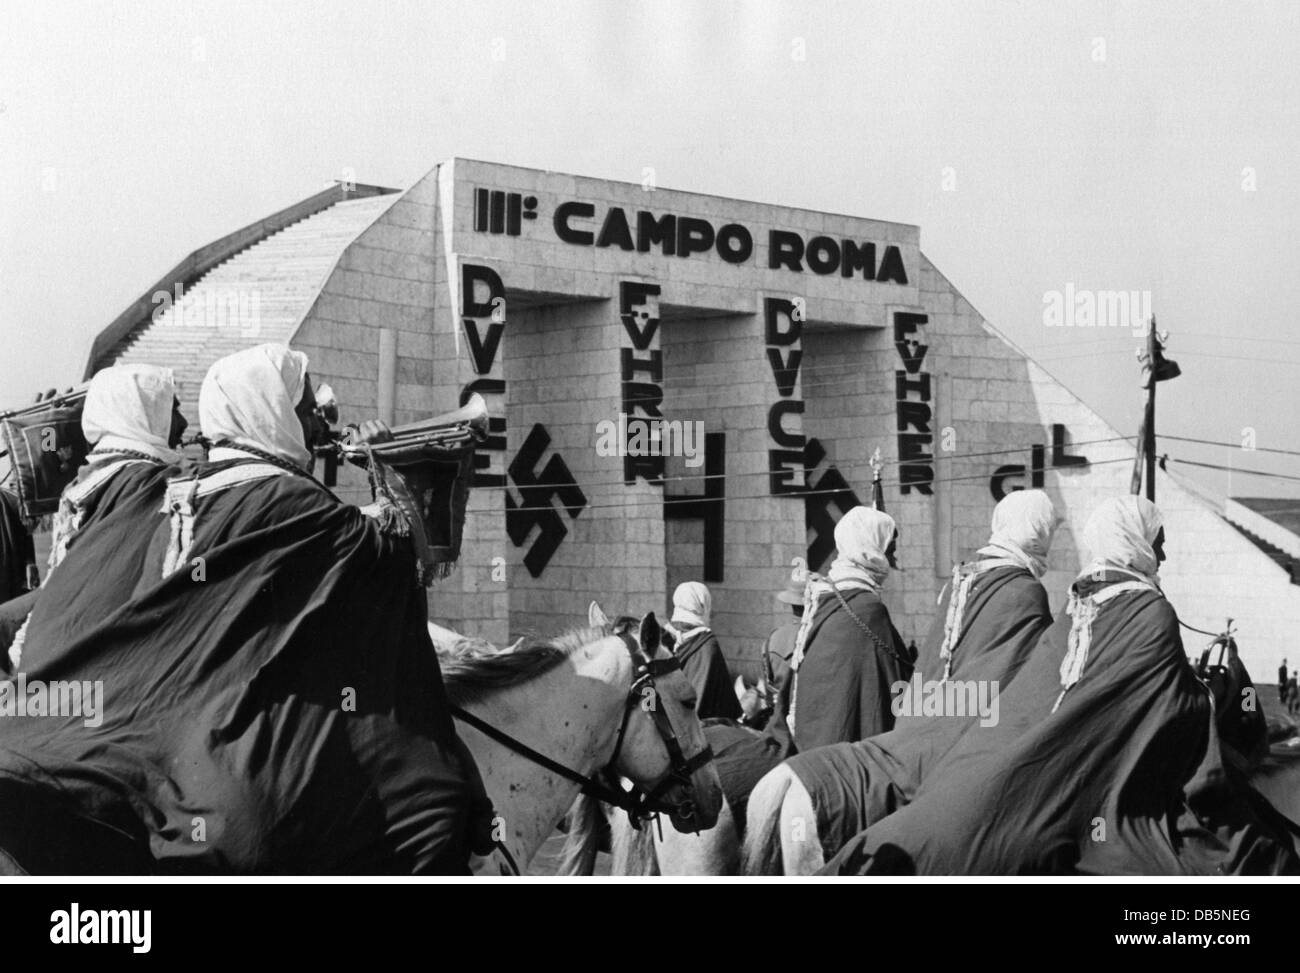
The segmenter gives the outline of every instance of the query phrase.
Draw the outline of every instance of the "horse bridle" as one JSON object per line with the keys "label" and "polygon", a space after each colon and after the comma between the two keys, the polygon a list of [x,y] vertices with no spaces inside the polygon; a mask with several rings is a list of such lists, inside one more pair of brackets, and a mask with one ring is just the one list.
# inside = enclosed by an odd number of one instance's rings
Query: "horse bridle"
{"label": "horse bridle", "polygon": [[[674,813],[685,821],[694,818],[696,811],[693,799],[693,773],[713,759],[712,748],[707,744],[691,758],[685,757],[670,720],[658,702],[655,679],[681,670],[675,658],[656,660],[642,650],[626,626],[614,631],[628,649],[635,667],[612,757],[596,775],[586,776],[555,761],[458,706],[449,706],[453,715],[514,752],[558,775],[580,785],[582,793],[625,810],[634,828],[639,829],[643,820],[660,813]],[[635,783],[629,792],[613,782],[614,768],[620,756],[632,714],[639,707],[648,712],[669,756],[669,773],[648,792]],[[662,795],[675,785],[682,785],[690,795],[679,804],[668,803]]]}
{"label": "horse bridle", "polygon": [[664,801],[663,794],[677,784],[693,795],[693,773],[714,759],[711,747],[707,744],[692,757],[687,758],[683,752],[667,713],[658,703],[655,679],[682,670],[676,657],[655,659],[642,650],[626,629],[615,631],[628,648],[636,667],[626,702],[622,721],[613,754],[605,770],[609,776],[620,755],[633,711],[640,707],[648,712],[669,756],[670,772],[650,790],[644,790],[634,783],[631,793],[612,788],[631,797],[631,804],[625,807],[633,827],[639,829],[642,820],[660,812],[677,814],[683,821],[695,818],[695,805],[690,796],[675,806]]}

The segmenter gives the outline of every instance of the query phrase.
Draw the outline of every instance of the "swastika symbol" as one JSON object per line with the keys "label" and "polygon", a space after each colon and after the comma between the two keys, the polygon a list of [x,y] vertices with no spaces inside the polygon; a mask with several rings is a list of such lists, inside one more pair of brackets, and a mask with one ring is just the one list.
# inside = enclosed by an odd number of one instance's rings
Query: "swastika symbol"
{"label": "swastika symbol", "polygon": [[572,519],[576,519],[589,502],[559,454],[553,454],[539,474],[533,472],[552,441],[544,426],[535,423],[508,469],[508,473],[519,493],[520,500],[517,504],[508,489],[505,494],[507,535],[516,547],[524,547],[535,527],[540,532],[524,556],[524,564],[532,577],[539,577],[568,533],[565,523],[552,502],[557,498]]}

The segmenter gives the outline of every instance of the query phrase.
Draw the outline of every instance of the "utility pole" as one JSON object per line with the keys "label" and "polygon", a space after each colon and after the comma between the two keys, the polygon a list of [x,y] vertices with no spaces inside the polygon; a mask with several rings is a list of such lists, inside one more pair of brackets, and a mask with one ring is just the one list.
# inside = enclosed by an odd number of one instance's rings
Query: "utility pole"
{"label": "utility pole", "polygon": [[1182,373],[1176,362],[1165,358],[1163,354],[1168,332],[1157,332],[1154,314],[1148,327],[1146,351],[1136,354],[1142,364],[1143,386],[1147,391],[1143,421],[1139,433],[1139,442],[1131,480],[1131,493],[1135,495],[1140,492],[1144,465],[1146,484],[1145,496],[1149,500],[1155,502],[1156,441],[1155,428],[1156,387],[1159,382],[1173,379]]}

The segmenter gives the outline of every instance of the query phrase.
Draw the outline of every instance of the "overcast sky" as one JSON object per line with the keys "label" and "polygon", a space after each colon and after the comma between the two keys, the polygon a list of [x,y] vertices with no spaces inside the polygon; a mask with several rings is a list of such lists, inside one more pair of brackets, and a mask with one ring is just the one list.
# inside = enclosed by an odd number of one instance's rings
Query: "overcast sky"
{"label": "overcast sky", "polygon": [[[1161,431],[1234,443],[1253,428],[1259,446],[1300,451],[1297,232],[1300,228],[1300,3],[681,3],[355,3],[165,2],[6,4],[0,51],[0,405],[26,402],[37,389],[79,381],[93,336],[188,251],[317,190],[350,169],[359,181],[406,187],[438,162],[455,155],[638,182],[649,165],[661,186],[919,224],[923,250],[982,313],[1125,433],[1136,428],[1138,395],[1131,332],[1044,326],[1044,293],[1066,289],[1148,290],[1184,377],[1161,386]],[[1300,458],[1167,443],[1171,455],[1300,476]],[[1300,482],[1237,477],[1233,494],[1300,496]],[[1224,478],[1204,471],[1197,478],[1223,490]]]}

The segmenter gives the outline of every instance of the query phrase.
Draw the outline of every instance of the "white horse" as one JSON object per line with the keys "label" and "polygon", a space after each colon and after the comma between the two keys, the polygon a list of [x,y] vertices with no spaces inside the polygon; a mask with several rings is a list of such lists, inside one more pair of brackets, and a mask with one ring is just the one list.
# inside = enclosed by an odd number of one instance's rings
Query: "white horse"
{"label": "white horse", "polygon": [[[717,876],[741,874],[742,868],[742,838],[734,810],[724,795],[717,821],[712,828],[689,832],[651,827],[635,828],[627,818],[606,805],[601,808],[609,822],[611,837],[612,871],[615,875]],[[751,718],[762,710],[772,711],[775,693],[762,676],[753,687],[738,675],[733,686],[746,718]],[[755,730],[745,730],[756,739],[761,735]],[[714,727],[706,727],[705,735],[707,740]]]}
{"label": "white horse", "polygon": [[604,805],[609,820],[611,833],[612,875],[650,875],[683,876],[735,875],[740,873],[741,845],[732,809],[723,797],[716,824],[711,828],[692,833],[660,828],[651,822],[635,830],[627,817]]}
{"label": "white horse", "polygon": [[826,864],[826,855],[817,830],[817,816],[812,799],[798,776],[783,762],[761,778],[751,793],[747,809],[746,831],[742,859],[742,872],[748,875],[814,875]]}
{"label": "white horse", "polygon": [[817,817],[811,799],[798,777],[782,762],[762,777],[749,796],[742,840],[732,808],[725,798],[714,827],[692,833],[644,828],[636,832],[622,815],[609,814],[612,837],[613,875],[813,875],[825,865],[826,857],[817,829]]}
{"label": "white horse", "polygon": [[[665,716],[684,762],[698,762],[707,745],[695,711],[693,689],[679,669],[657,672],[634,687],[643,658],[667,662],[672,655],[660,646],[659,624],[652,613],[640,621],[638,658],[624,640],[607,624],[591,624],[551,640],[518,645],[511,650],[487,654],[471,652],[441,660],[450,702],[470,714],[471,722],[457,716],[457,731],[473,754],[495,812],[493,837],[507,850],[474,862],[477,874],[522,872],[573,804],[581,784],[518,749],[518,743],[578,776],[592,780],[609,770],[648,790],[660,789],[675,829],[708,828],[716,820],[722,801],[720,781],[711,760],[693,767],[688,783],[676,779],[665,727],[655,722],[656,708]],[[593,622],[605,619],[593,602]],[[492,734],[473,724],[480,722],[491,728]]]}

